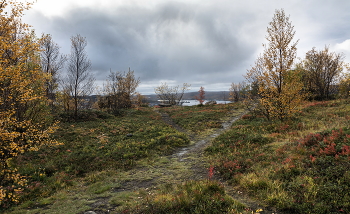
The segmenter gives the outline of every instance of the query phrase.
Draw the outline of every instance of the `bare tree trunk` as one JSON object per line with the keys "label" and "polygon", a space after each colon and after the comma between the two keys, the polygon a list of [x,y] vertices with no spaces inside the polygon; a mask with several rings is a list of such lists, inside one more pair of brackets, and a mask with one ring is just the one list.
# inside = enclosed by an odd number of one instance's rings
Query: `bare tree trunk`
{"label": "bare tree trunk", "polygon": [[58,73],[63,67],[66,60],[65,56],[60,54],[59,51],[59,46],[54,42],[50,34],[45,35],[43,34],[40,40],[40,47],[42,51],[40,53],[40,62],[42,71],[49,75],[51,77],[47,80],[46,85],[46,96],[49,100],[50,102],[51,110],[53,110],[54,104],[53,105],[55,98],[56,100],[56,90],[58,87],[59,77],[59,73]]}
{"label": "bare tree trunk", "polygon": [[95,79],[92,75],[90,70],[91,68],[91,63],[86,54],[85,49],[87,43],[85,38],[79,35],[78,35],[71,38],[71,53],[68,57],[68,61],[67,76],[64,82],[65,87],[68,91],[69,95],[73,98],[74,104],[74,117],[77,118],[79,109],[82,105],[82,100],[93,92],[94,88],[94,83]]}

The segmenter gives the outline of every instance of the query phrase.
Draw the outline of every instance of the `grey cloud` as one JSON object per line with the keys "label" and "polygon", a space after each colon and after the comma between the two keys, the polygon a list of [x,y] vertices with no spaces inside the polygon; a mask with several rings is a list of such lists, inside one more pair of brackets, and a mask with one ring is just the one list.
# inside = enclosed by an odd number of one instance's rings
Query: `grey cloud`
{"label": "grey cloud", "polygon": [[[41,22],[51,26],[45,29],[56,38],[66,38],[65,42],[60,44],[65,51],[69,50],[70,43],[69,38],[79,33],[87,38],[88,44],[88,54],[92,62],[93,69],[96,73],[96,78],[100,80],[106,79],[110,69],[119,71],[126,70],[131,67],[141,79],[146,81],[164,79],[174,80],[180,82],[196,80],[204,82],[208,77],[210,82],[215,81],[216,76],[225,72],[233,72],[252,51],[235,36],[230,27],[223,22],[226,20],[220,20],[220,16],[212,13],[204,13],[197,9],[197,6],[180,3],[170,3],[160,5],[152,10],[144,8],[116,8],[112,14],[90,8],[79,8],[73,9],[66,13],[64,17],[56,17],[46,20],[41,16]],[[189,33],[182,30],[185,29],[193,30]],[[197,38],[189,38],[192,36]]]}
{"label": "grey cloud", "polygon": [[[88,42],[88,53],[98,80],[106,80],[110,69],[124,72],[130,67],[141,80],[148,83],[157,83],[161,80],[173,80],[179,83],[186,82],[194,82],[198,85],[215,84],[227,85],[231,82],[243,81],[243,75],[253,62],[258,52],[262,50],[261,44],[265,42],[264,38],[268,24],[272,17],[275,9],[284,8],[286,13],[291,15],[291,20],[298,30],[308,32],[300,35],[314,34],[305,43],[296,33],[296,39],[300,38],[300,44],[311,49],[320,40],[314,36],[322,33],[322,41],[332,38],[336,38],[343,41],[349,37],[349,24],[344,20],[345,8],[328,3],[322,4],[316,1],[289,3],[282,3],[276,0],[271,0],[264,4],[259,1],[249,1],[245,2],[220,0],[215,3],[198,4],[167,1],[162,1],[153,8],[137,6],[125,6],[113,8],[104,11],[96,8],[73,8],[60,17],[54,17],[48,18],[38,13],[31,15],[34,27],[38,31],[52,34],[65,53],[69,53],[70,42],[69,38],[74,35],[79,34],[86,37]],[[333,18],[330,14],[333,9],[334,21],[318,20],[322,15],[311,9],[312,5],[317,3],[321,11],[327,12],[327,19]],[[338,26],[335,22],[342,22],[346,24]],[[304,26],[305,23],[312,26]]]}

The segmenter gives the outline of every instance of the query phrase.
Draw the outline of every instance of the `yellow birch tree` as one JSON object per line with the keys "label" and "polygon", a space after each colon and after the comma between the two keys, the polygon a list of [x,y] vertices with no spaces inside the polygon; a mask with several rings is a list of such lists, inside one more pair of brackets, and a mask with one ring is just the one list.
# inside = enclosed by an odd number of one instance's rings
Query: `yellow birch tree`
{"label": "yellow birch tree", "polygon": [[269,23],[270,25],[267,29],[268,34],[266,38],[269,44],[264,45],[265,49],[264,53],[258,58],[254,66],[247,73],[246,78],[252,85],[256,85],[258,89],[256,104],[256,109],[260,111],[268,119],[272,119],[276,118],[282,120],[289,116],[297,109],[304,97],[302,91],[303,85],[300,79],[301,75],[298,69],[292,70],[293,63],[296,57],[296,46],[298,42],[292,42],[295,33],[294,28],[289,20],[289,17],[286,16],[283,9],[276,11],[272,21]]}
{"label": "yellow birch tree", "polygon": [[20,175],[12,165],[11,160],[20,154],[32,150],[36,150],[45,144],[57,144],[50,139],[50,135],[55,129],[47,115],[47,105],[45,97],[45,83],[49,77],[42,72],[39,63],[38,53],[40,52],[38,41],[30,31],[29,26],[21,22],[20,18],[24,10],[28,9],[31,4],[2,0],[0,3],[0,209],[18,201],[18,195],[22,190],[26,181],[24,177]]}

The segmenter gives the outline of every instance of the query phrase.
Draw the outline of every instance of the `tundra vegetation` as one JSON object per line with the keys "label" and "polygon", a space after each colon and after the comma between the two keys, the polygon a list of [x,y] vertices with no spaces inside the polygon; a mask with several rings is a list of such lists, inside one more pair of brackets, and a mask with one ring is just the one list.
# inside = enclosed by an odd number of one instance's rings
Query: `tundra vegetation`
{"label": "tundra vegetation", "polygon": [[[94,78],[89,70],[90,64],[85,51],[87,40],[79,35],[71,37],[72,51],[66,68],[71,81],[60,79],[59,72],[65,68],[66,56],[59,54],[59,48],[48,34],[38,38],[19,18],[30,5],[2,0],[0,6],[0,211],[8,213],[83,213],[90,210],[105,213],[257,213],[268,212],[240,200],[249,197],[255,204],[283,213],[350,213],[350,160],[349,73],[345,73],[349,65],[345,64],[341,54],[331,53],[327,47],[323,51],[310,50],[303,61],[295,64],[296,43],[291,43],[295,33],[289,19],[282,10],[277,10],[269,27],[265,51],[247,73],[247,83],[232,84],[232,99],[239,102],[223,105],[177,106],[162,108],[143,106],[142,95],[135,91],[140,81],[130,69],[126,72],[111,72],[103,94],[93,102],[87,100],[85,95],[90,93]],[[224,132],[220,133],[205,149],[188,156],[186,161],[177,159],[173,154],[216,133],[224,121],[242,115]],[[160,98],[174,104],[182,99],[183,94],[191,85],[171,87],[164,83],[155,89]],[[195,166],[208,171],[200,180],[193,174]],[[204,87],[199,90],[199,99],[204,100]],[[232,193],[238,191],[244,198]],[[194,162],[194,167],[187,165]]]}

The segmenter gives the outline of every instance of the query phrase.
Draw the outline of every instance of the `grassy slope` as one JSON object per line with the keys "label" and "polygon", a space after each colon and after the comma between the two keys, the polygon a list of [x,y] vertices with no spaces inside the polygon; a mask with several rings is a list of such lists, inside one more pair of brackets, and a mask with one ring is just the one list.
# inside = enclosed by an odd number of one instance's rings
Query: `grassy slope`
{"label": "grassy slope", "polygon": [[213,163],[216,170],[232,183],[259,200],[264,201],[267,205],[274,206],[288,213],[350,213],[350,207],[350,175],[349,171],[350,167],[350,119],[349,115],[350,107],[347,101],[321,102],[307,103],[301,111],[297,113],[293,119],[282,122],[269,122],[258,116],[247,115],[234,124],[231,130],[215,139],[212,146],[206,149],[207,154],[214,159]]}
{"label": "grassy slope", "polygon": [[[187,138],[162,122],[159,115],[148,109],[136,110],[132,110],[126,117],[100,120],[86,123],[65,123],[57,136],[68,141],[61,149],[48,149],[55,154],[60,154],[57,159],[51,160],[53,156],[42,151],[38,156],[23,157],[23,161],[28,164],[21,169],[33,176],[32,191],[24,203],[16,208],[13,213],[55,213],[58,209],[64,213],[77,213],[88,210],[92,207],[103,211],[113,208],[116,213],[123,211],[127,213],[169,213],[169,210],[178,213],[200,213],[204,211],[212,214],[216,210],[233,213],[244,212],[244,207],[226,195],[222,186],[214,181],[188,181],[181,185],[170,184],[176,178],[164,174],[164,167],[180,174],[189,173],[186,165],[160,156],[178,146],[188,144]],[[212,160],[213,170],[220,173],[235,186],[267,204],[291,213],[349,213],[349,155],[350,149],[349,134],[349,104],[343,101],[306,103],[304,107],[292,120],[281,122],[269,122],[258,116],[247,115],[232,125],[232,129],[219,136],[206,151],[207,156]],[[218,121],[227,116],[228,108],[219,105],[214,107],[194,107],[162,109],[184,128],[198,135],[218,126]],[[124,183],[137,184],[141,181],[149,181],[156,177],[162,177],[162,182],[169,180],[169,186],[154,184],[154,188],[139,189],[136,191]],[[95,157],[79,165],[75,159],[69,159],[81,154]],[[121,153],[114,147],[123,145],[123,149]],[[131,139],[125,136],[129,133],[135,134]],[[35,200],[27,200],[35,196],[40,196]],[[57,171],[50,173],[50,167]],[[113,159],[116,154],[118,158]]]}
{"label": "grassy slope", "polygon": [[160,110],[167,113],[171,116],[172,120],[182,127],[194,134],[201,134],[208,130],[221,127],[221,124],[227,115],[231,110],[236,110],[242,106],[235,104],[228,104],[226,105],[222,105],[200,106],[188,106],[180,107],[164,108]]}
{"label": "grassy slope", "polygon": [[[175,130],[163,122],[158,114],[150,108],[142,108],[135,110],[130,110],[122,117],[115,117],[110,115],[106,117],[84,122],[68,122],[60,124],[60,128],[55,134],[55,138],[64,144],[53,148],[44,148],[36,152],[27,153],[16,160],[20,173],[29,176],[29,181],[27,190],[22,194],[22,200],[26,202],[23,206],[31,208],[42,204],[37,199],[50,196],[60,190],[80,185],[89,190],[91,184],[95,183],[93,178],[91,182],[90,176],[94,176],[100,172],[112,173],[123,172],[136,166],[138,161],[155,158],[159,155],[171,154],[175,148],[188,145],[190,142],[187,136]],[[118,182],[107,181],[111,186],[101,184],[101,188],[112,188],[118,186]],[[96,182],[105,182],[103,177],[96,179]]]}
{"label": "grassy slope", "polygon": [[[159,183],[170,182],[180,182],[185,177],[189,175],[189,167],[185,164],[163,156],[171,153],[178,147],[190,144],[188,137],[163,122],[159,114],[151,108],[141,108],[127,111],[123,117],[116,117],[104,115],[92,121],[80,122],[69,122],[61,123],[60,128],[54,136],[65,144],[54,148],[44,148],[39,151],[26,154],[17,159],[20,172],[29,176],[28,189],[22,194],[22,203],[18,206],[13,208],[13,213],[55,213],[59,210],[63,213],[77,213],[91,209],[105,211],[109,210],[117,213],[132,208],[137,210],[136,204],[143,204],[145,199],[154,194],[155,189],[143,188],[138,187],[153,185],[157,187]],[[217,199],[221,200],[217,194],[224,191],[217,182],[204,183],[192,184],[194,188],[212,186],[218,187],[218,190],[213,190],[206,196],[209,202],[212,195],[216,195]],[[207,119],[209,123],[216,123],[219,119],[227,116],[227,106],[219,105],[215,118]],[[222,203],[227,209],[233,206],[243,207],[229,198],[229,202]],[[208,126],[202,126],[201,132],[206,132],[214,127]],[[213,107],[208,106],[200,109],[209,111]],[[174,191],[179,187],[174,186]],[[228,197],[222,194],[222,198]],[[129,138],[128,134],[133,134]]]}

